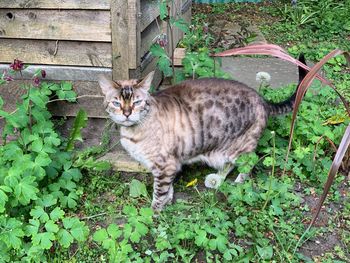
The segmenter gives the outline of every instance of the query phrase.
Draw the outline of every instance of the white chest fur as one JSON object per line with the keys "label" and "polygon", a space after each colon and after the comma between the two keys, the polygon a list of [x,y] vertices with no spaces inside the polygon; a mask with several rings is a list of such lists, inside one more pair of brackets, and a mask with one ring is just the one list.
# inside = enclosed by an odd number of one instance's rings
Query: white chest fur
{"label": "white chest fur", "polygon": [[126,151],[130,154],[130,156],[139,162],[147,168],[150,169],[151,165],[152,166],[150,161],[146,157],[144,152],[141,143],[135,143],[128,139],[122,138],[121,140],[121,144]]}

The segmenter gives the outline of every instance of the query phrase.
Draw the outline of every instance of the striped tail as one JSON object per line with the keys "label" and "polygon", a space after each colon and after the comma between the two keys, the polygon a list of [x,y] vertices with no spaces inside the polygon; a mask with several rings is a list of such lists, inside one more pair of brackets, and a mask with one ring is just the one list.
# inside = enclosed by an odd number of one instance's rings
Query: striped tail
{"label": "striped tail", "polygon": [[[300,84],[308,72],[308,71],[303,68],[299,66],[298,68],[299,76],[299,82],[297,87],[293,95],[285,101],[278,103],[267,102],[267,108],[269,115],[270,116],[281,115],[292,111],[293,109],[294,104],[296,96],[296,94]],[[302,63],[306,65],[304,54],[300,54],[299,58],[298,60]]]}

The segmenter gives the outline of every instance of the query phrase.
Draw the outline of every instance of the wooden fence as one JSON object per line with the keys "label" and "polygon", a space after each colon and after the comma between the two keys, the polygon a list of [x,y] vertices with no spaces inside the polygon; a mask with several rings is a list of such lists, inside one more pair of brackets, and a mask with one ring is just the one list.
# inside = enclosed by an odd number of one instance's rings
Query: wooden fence
{"label": "wooden fence", "polygon": [[[33,65],[26,70],[25,78],[30,78],[37,67],[46,70],[48,79],[53,80],[69,80],[74,81],[74,86],[79,95],[94,94],[100,94],[96,82],[97,75],[102,73],[116,79],[140,78],[155,68],[155,61],[149,53],[149,48],[161,33],[168,33],[166,25],[159,18],[158,0],[58,0],[38,0],[34,1],[22,0],[0,0],[0,73],[16,58],[22,60],[27,64]],[[80,100],[80,105],[59,104],[54,111],[58,115],[74,115],[79,107],[84,107],[90,117],[98,117],[105,116],[99,98],[96,102],[90,101],[95,99]],[[171,13],[181,15],[189,22],[191,14],[191,0],[173,0]],[[5,99],[5,109],[11,109],[14,105],[14,94],[18,97],[19,92],[15,92],[16,83],[12,83],[5,89],[0,89],[0,95]],[[181,32],[175,31],[175,44],[182,38]]]}

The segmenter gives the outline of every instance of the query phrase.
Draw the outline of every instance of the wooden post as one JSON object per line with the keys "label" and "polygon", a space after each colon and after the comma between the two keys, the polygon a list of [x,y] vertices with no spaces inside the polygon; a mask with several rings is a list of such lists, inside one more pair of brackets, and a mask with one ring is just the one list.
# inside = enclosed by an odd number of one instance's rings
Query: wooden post
{"label": "wooden post", "polygon": [[113,80],[129,79],[129,48],[128,25],[128,1],[124,0],[111,0],[111,14],[112,54],[112,67],[113,65],[112,74]]}
{"label": "wooden post", "polygon": [[128,3],[128,22],[129,50],[129,68],[132,69],[136,69],[140,64],[140,56],[141,42],[140,19],[141,14],[140,9],[140,0],[129,0]]}

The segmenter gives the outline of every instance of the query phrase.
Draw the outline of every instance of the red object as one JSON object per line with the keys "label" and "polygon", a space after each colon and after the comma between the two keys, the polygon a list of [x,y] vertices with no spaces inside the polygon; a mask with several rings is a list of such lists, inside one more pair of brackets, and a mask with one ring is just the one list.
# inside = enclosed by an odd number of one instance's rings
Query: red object
{"label": "red object", "polygon": [[24,66],[24,65],[23,61],[17,60],[19,59],[14,59],[14,61],[10,66],[10,68],[14,70],[15,71],[19,71],[23,70]]}

